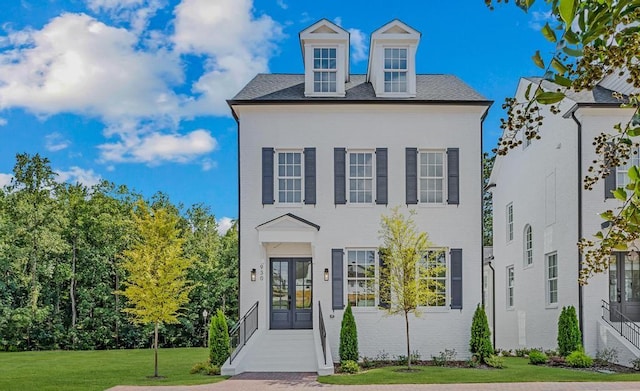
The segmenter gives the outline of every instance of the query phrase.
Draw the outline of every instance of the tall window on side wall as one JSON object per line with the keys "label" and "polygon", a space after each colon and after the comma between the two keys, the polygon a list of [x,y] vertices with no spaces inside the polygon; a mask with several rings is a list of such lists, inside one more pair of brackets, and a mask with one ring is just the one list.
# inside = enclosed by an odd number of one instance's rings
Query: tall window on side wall
{"label": "tall window on side wall", "polygon": [[431,293],[429,298],[426,303],[421,303],[421,305],[429,307],[445,307],[447,300],[447,273],[446,252],[441,249],[435,249],[427,252],[422,260],[421,269],[422,273],[418,277],[422,280],[426,287]]}
{"label": "tall window on side wall", "polygon": [[278,203],[302,203],[302,153],[298,151],[277,152],[277,167]]}
{"label": "tall window on side wall", "polygon": [[525,267],[529,266],[533,264],[533,245],[532,228],[529,224],[525,226],[523,242],[524,244],[524,265]]}
{"label": "tall window on side wall", "polygon": [[349,187],[349,202],[356,204],[369,204],[373,202],[373,180],[374,176],[373,167],[373,152],[350,152],[349,155],[348,169],[349,177],[348,183]]}
{"label": "tall window on side wall", "polygon": [[507,296],[506,300],[507,308],[513,308],[514,306],[514,268],[513,266],[509,266],[506,270],[507,288]]}
{"label": "tall window on side wall", "polygon": [[419,155],[419,199],[420,203],[431,204],[441,204],[445,202],[444,192],[445,176],[445,167],[444,160],[445,151],[421,151]]}
{"label": "tall window on side wall", "polygon": [[557,305],[558,301],[558,270],[557,253],[547,254],[546,261],[546,290],[547,306],[552,306]]}
{"label": "tall window on side wall", "polygon": [[514,236],[514,220],[513,207],[513,203],[509,203],[506,208],[506,222],[507,242],[511,242],[513,240]]}
{"label": "tall window on side wall", "polygon": [[407,52],[407,48],[384,48],[384,91],[390,93],[403,93],[407,92],[407,75],[408,69]]}
{"label": "tall window on side wall", "polygon": [[625,187],[629,182],[628,171],[631,166],[640,166],[640,158],[639,149],[636,147],[631,148],[629,160],[624,165],[616,167],[616,187]]}
{"label": "tall window on side wall", "polygon": [[347,301],[354,307],[375,307],[376,303],[375,286],[376,271],[375,250],[367,249],[361,250],[347,250]]}
{"label": "tall window on side wall", "polygon": [[314,78],[314,92],[328,92],[326,93],[336,92],[337,63],[336,58],[336,48],[314,48],[313,70]]}

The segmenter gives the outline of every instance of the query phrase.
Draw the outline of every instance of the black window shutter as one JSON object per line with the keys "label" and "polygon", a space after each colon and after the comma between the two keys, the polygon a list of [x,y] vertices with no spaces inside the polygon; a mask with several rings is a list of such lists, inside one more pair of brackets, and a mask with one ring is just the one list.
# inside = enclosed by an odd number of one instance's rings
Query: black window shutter
{"label": "black window shutter", "polygon": [[406,204],[418,204],[417,183],[417,148],[406,148]]}
{"label": "black window shutter", "polygon": [[274,204],[274,148],[262,148],[262,204]]}
{"label": "black window shutter", "polygon": [[460,185],[459,176],[459,148],[449,148],[447,151],[447,163],[448,179],[447,183],[448,193],[448,204],[452,204],[459,205],[459,189]]}
{"label": "black window shutter", "polygon": [[346,168],[345,164],[346,156],[346,148],[334,148],[334,200],[335,204],[346,204]]}
{"label": "black window shutter", "polygon": [[[604,195],[605,199],[614,198],[613,192],[617,188],[616,177],[616,166],[612,165],[610,161],[604,163],[606,163],[609,170],[609,174],[604,178]],[[609,145],[609,149],[615,148],[611,142]]]}
{"label": "black window shutter", "polygon": [[388,157],[388,153],[387,148],[377,148],[376,151],[376,204],[386,205],[388,202],[388,182],[387,177],[388,163],[387,165]]}
{"label": "black window shutter", "polygon": [[[379,306],[386,309],[390,307],[389,300],[390,302],[390,286],[387,284],[379,284]],[[381,279],[387,278],[387,273],[382,273],[385,269],[385,252],[380,250],[379,255],[379,274]]]}
{"label": "black window shutter", "polygon": [[344,309],[344,296],[343,273],[343,249],[332,249],[332,309]]}
{"label": "black window shutter", "polygon": [[304,151],[304,204],[316,204],[316,148],[305,148]]}
{"label": "black window shutter", "polygon": [[450,261],[451,275],[451,309],[463,309],[463,301],[462,296],[463,290],[462,271],[463,273],[462,253],[462,249],[451,249],[450,255],[451,257]]}

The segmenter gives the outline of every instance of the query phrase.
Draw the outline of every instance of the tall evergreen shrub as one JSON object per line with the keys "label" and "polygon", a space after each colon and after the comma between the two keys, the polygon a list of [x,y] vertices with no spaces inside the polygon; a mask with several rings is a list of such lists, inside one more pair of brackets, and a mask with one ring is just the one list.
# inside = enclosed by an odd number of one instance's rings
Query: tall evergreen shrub
{"label": "tall evergreen shrub", "polygon": [[359,358],[357,328],[350,304],[348,304],[344,312],[341,326],[340,339],[339,354],[341,362],[349,360],[357,362]]}
{"label": "tall evergreen shrub", "polygon": [[228,326],[224,313],[218,308],[216,315],[212,316],[210,324],[209,337],[209,359],[211,364],[219,367],[222,366],[230,354],[230,342]]}
{"label": "tall evergreen shrub", "polygon": [[570,306],[565,308],[564,306],[558,320],[558,330],[557,339],[559,354],[564,357],[575,351],[580,350],[581,346],[581,334],[575,308],[576,307]]}
{"label": "tall evergreen shrub", "polygon": [[491,335],[486,314],[483,306],[478,305],[475,311],[472,322],[470,344],[470,350],[473,354],[477,355],[479,360],[483,362],[485,358],[491,356],[494,352],[491,339]]}

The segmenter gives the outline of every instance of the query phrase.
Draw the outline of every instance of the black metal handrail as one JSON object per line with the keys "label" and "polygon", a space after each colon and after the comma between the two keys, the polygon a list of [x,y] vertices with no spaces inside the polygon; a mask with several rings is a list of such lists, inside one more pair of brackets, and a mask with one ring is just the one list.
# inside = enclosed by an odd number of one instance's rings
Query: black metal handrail
{"label": "black metal handrail", "polygon": [[619,333],[622,337],[626,339],[634,346],[640,350],[640,327],[615,308],[611,308],[608,302],[602,299],[602,310],[603,308],[602,318]]}
{"label": "black metal handrail", "polygon": [[259,302],[256,302],[229,332],[232,351],[228,362],[231,363],[258,328],[258,306]]}
{"label": "black metal handrail", "polygon": [[326,330],[323,315],[320,301],[318,302],[319,308],[319,329],[322,348],[323,354],[324,362],[325,366],[327,364],[326,351]]}

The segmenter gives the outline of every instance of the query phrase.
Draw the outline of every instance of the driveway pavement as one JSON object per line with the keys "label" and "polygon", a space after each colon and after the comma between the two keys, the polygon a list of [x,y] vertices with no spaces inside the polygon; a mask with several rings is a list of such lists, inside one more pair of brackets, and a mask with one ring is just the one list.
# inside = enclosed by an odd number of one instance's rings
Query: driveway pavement
{"label": "driveway pavement", "polygon": [[256,390],[261,391],[278,390],[315,389],[343,391],[398,391],[402,390],[441,391],[640,391],[640,382],[585,383],[581,382],[546,383],[502,383],[480,384],[412,385],[382,385],[348,386],[329,385],[321,384],[316,381],[316,374],[312,373],[245,373],[224,381],[213,384],[190,386],[119,386],[111,388],[107,391],[237,391]]}

